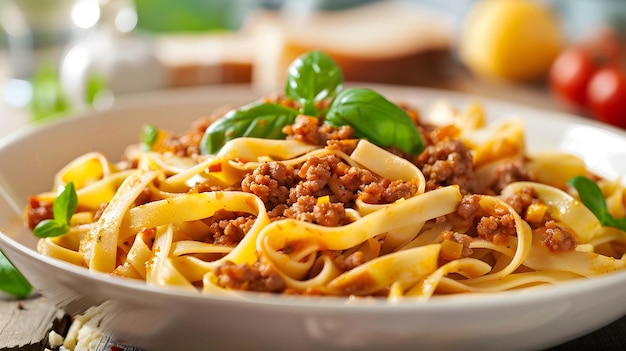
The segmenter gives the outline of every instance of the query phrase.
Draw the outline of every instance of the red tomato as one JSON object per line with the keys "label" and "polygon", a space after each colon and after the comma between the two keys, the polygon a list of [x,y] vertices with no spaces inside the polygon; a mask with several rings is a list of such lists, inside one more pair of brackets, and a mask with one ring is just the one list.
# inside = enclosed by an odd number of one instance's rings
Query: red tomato
{"label": "red tomato", "polygon": [[590,80],[587,87],[587,106],[595,118],[605,122],[622,128],[626,128],[626,74],[619,66],[613,65],[600,68],[593,76]]}
{"label": "red tomato", "polygon": [[567,49],[557,56],[551,67],[549,74],[549,82],[551,90],[556,97],[568,103],[578,107],[583,107],[585,104],[588,83],[596,69],[594,61],[590,52],[581,48],[573,47]]}

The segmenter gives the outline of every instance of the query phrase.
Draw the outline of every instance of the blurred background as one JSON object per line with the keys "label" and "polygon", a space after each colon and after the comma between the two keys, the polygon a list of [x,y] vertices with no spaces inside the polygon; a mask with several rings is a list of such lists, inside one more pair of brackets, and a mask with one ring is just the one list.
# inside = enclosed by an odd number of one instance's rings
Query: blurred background
{"label": "blurred background", "polygon": [[623,49],[626,44],[626,5],[620,0],[259,0],[0,0],[0,138],[27,123],[64,117],[84,110],[110,108],[120,96],[149,90],[223,84],[249,84],[263,93],[282,91],[285,68],[298,55],[310,49],[324,50],[340,64],[348,81],[375,82],[454,90],[546,108],[571,112],[626,127],[626,84]]}

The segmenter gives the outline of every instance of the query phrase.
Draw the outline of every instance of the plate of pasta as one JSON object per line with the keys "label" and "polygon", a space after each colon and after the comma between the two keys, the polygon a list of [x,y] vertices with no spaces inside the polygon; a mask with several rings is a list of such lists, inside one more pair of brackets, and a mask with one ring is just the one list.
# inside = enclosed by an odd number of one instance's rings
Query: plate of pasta
{"label": "plate of pasta", "polygon": [[144,93],[122,99],[110,110],[87,113],[22,130],[0,140],[0,248],[40,293],[72,315],[89,314],[89,321],[117,339],[149,350],[192,349],[450,349],[508,349],[531,350],[556,345],[606,325],[626,314],[626,248],[624,187],[626,132],[579,117],[456,93],[420,88],[342,82],[341,72],[325,54],[315,52],[303,55],[291,65],[285,91],[266,97],[246,86],[223,86]]}

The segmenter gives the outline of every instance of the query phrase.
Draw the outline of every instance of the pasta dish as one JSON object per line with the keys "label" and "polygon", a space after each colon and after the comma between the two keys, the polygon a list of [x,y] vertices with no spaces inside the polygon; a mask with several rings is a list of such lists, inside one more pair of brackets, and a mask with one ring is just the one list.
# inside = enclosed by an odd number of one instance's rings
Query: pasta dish
{"label": "pasta dish", "polygon": [[[94,271],[144,281],[151,286],[176,287],[214,295],[235,290],[304,295],[384,297],[395,302],[404,299],[429,300],[433,295],[506,291],[601,275],[626,268],[626,234],[619,224],[609,225],[581,199],[587,188],[576,186],[572,179],[598,187],[606,213],[612,219],[626,217],[622,181],[605,179],[589,170],[579,157],[560,153],[527,154],[523,121],[511,118],[488,124],[480,103],[459,108],[437,100],[428,111],[390,101],[368,89],[344,89],[335,66],[322,53],[312,52],[292,63],[285,93],[198,120],[186,133],[179,134],[146,125],[141,142],[130,146],[117,162],[96,151],[75,158],[55,175],[52,191],[31,196],[24,215],[39,238],[38,252]],[[324,68],[316,77],[319,88],[303,94],[302,77],[311,72],[311,64]],[[63,208],[62,200],[75,195],[75,205]],[[48,222],[48,232],[37,234],[37,227]]]}

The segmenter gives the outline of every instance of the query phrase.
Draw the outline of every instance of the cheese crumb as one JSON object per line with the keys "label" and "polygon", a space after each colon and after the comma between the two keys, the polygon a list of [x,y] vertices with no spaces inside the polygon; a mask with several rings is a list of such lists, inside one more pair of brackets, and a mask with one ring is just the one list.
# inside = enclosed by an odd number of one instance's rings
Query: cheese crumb
{"label": "cheese crumb", "polygon": [[58,347],[62,345],[64,341],[64,337],[53,330],[51,330],[48,335],[48,342],[49,346],[54,348]]}

